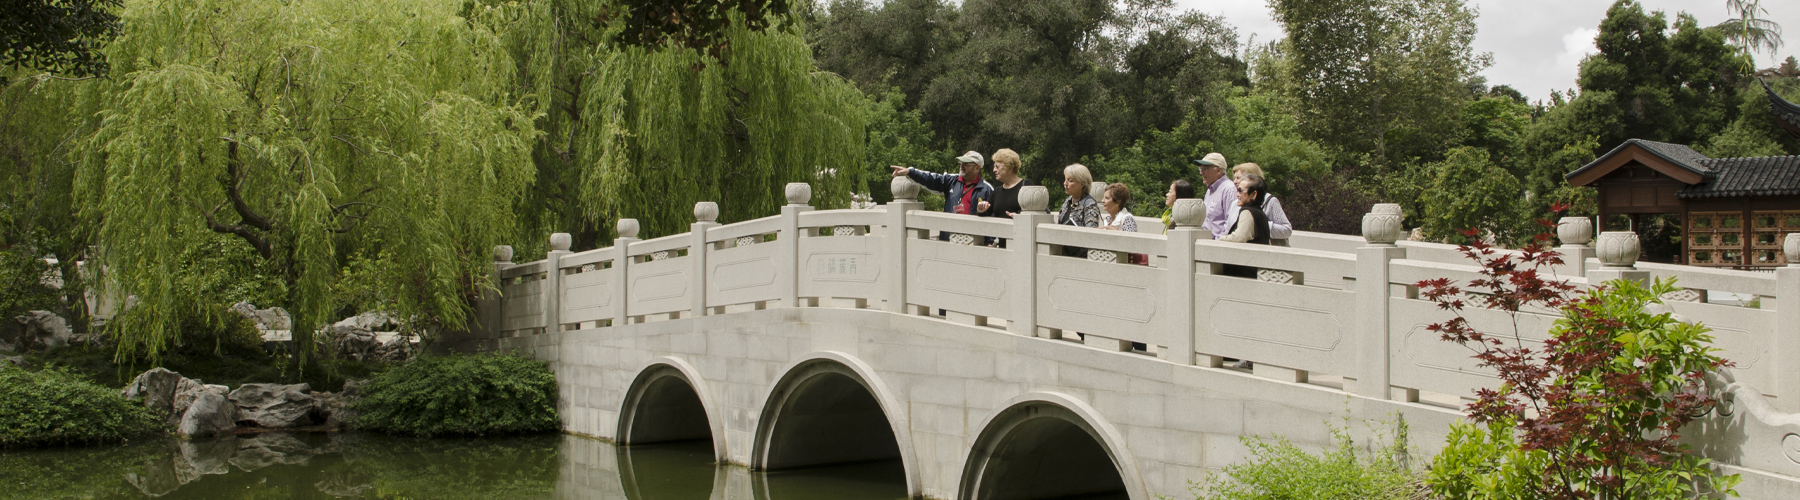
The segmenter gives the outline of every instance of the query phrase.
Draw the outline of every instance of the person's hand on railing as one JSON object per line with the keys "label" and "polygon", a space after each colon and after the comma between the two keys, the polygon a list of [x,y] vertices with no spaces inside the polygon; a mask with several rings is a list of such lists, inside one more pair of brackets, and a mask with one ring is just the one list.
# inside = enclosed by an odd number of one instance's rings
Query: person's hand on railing
{"label": "person's hand on railing", "polygon": [[910,167],[906,167],[894,165],[890,165],[892,177],[903,177],[907,176],[911,169]]}

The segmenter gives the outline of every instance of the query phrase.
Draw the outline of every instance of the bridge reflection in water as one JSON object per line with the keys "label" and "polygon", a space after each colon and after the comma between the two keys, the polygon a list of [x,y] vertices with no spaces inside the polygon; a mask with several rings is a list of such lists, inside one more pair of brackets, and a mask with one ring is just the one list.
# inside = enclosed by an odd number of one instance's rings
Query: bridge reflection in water
{"label": "bridge reflection in water", "polygon": [[785,500],[893,500],[907,497],[902,466],[898,458],[768,472],[753,472],[743,466],[715,465],[710,442],[697,440],[626,446],[574,435],[545,435],[489,438],[408,438],[355,433],[341,434],[266,433],[260,435],[193,440],[164,439],[118,446],[77,447],[0,452],[0,498],[20,500],[60,498],[204,498],[208,499],[299,498],[568,499],[693,500],[730,499]]}

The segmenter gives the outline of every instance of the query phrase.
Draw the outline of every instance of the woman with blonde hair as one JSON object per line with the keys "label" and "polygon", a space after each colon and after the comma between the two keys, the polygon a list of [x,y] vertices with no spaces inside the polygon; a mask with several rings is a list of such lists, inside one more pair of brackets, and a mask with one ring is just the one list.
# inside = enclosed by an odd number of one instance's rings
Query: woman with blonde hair
{"label": "woman with blonde hair", "polygon": [[[1279,201],[1265,190],[1257,201],[1267,218],[1269,227],[1269,236],[1273,245],[1287,246],[1287,240],[1293,234],[1293,226],[1282,207]],[[1254,163],[1243,163],[1232,168],[1232,177],[1234,182],[1244,181],[1253,177],[1261,184],[1266,186],[1267,179],[1261,167]],[[1240,211],[1233,210],[1227,223],[1228,227],[1235,223]]]}
{"label": "woman with blonde hair", "polygon": [[1008,148],[1003,148],[993,153],[993,167],[997,183],[993,191],[991,202],[983,202],[979,204],[977,213],[983,216],[998,217],[1010,219],[1023,210],[1018,201],[1018,196],[1023,187],[1039,185],[1034,181],[1020,177],[1022,169],[1021,158],[1016,152]]}

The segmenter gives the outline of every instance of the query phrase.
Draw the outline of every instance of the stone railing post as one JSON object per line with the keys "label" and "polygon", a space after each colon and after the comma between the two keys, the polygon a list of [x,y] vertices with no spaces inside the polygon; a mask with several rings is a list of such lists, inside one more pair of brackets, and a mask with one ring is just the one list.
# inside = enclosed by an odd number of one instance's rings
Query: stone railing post
{"label": "stone railing post", "polygon": [[570,253],[571,237],[570,233],[555,233],[550,236],[549,241],[552,249],[546,255],[545,277],[542,281],[541,303],[544,309],[544,333],[552,333],[562,331],[560,314],[561,284],[563,275],[560,266],[560,259]]}
{"label": "stone railing post", "polygon": [[629,251],[630,245],[638,241],[639,223],[634,219],[620,219],[616,226],[617,236],[613,242],[614,254],[613,267],[615,279],[613,285],[615,305],[613,327],[629,325],[630,281],[629,271],[632,266]]}
{"label": "stone railing post", "polygon": [[692,296],[692,305],[691,316],[696,317],[705,316],[707,307],[708,277],[708,255],[711,247],[707,242],[708,230],[719,225],[716,221],[719,211],[716,202],[704,201],[696,203],[693,213],[697,221],[690,226],[690,235],[692,239],[689,249],[688,257],[692,264],[692,280],[690,285],[695,292]]}
{"label": "stone railing post", "polygon": [[1588,286],[1598,286],[1608,281],[1619,279],[1626,279],[1643,284],[1649,280],[1649,272],[1635,269],[1635,264],[1640,254],[1641,249],[1638,235],[1633,231],[1602,232],[1599,237],[1597,253],[1602,264],[1601,268],[1587,271],[1586,275]]}
{"label": "stone railing post", "polygon": [[[1370,213],[1364,216],[1361,228],[1367,245],[1357,249],[1354,283],[1346,283],[1346,289],[1356,291],[1357,329],[1361,336],[1359,366],[1354,385],[1354,392],[1374,399],[1389,400],[1394,399],[1391,389],[1392,336],[1391,329],[1391,301],[1393,288],[1390,283],[1391,261],[1405,258],[1406,250],[1395,245],[1402,232],[1402,210],[1398,204],[1385,203],[1375,205]],[[1416,401],[1418,393],[1416,389],[1406,390],[1404,401]]]}
{"label": "stone railing post", "polygon": [[1039,224],[1054,223],[1047,211],[1049,196],[1047,188],[1040,186],[1026,186],[1021,189],[1018,200],[1022,211],[1013,217],[1014,227],[1012,238],[1006,242],[1007,251],[1012,253],[1013,262],[1010,271],[1014,276],[1008,287],[1018,286],[1012,297],[1011,315],[1008,319],[1008,330],[1017,335],[1036,336],[1038,329],[1036,314],[1036,286],[1038,247],[1036,229]]}
{"label": "stone railing post", "polygon": [[1587,276],[1586,259],[1595,256],[1595,249],[1590,245],[1594,236],[1594,227],[1592,219],[1584,217],[1562,217],[1559,222],[1556,231],[1561,245],[1557,250],[1561,254],[1567,268],[1573,271],[1573,276]]}
{"label": "stone railing post", "polygon": [[1168,246],[1166,265],[1168,276],[1165,310],[1181,312],[1171,316],[1171,324],[1167,325],[1169,330],[1175,333],[1166,349],[1159,354],[1166,360],[1185,365],[1194,364],[1196,351],[1194,340],[1198,323],[1196,306],[1196,278],[1199,273],[1196,258],[1195,242],[1203,238],[1210,239],[1211,234],[1201,227],[1207,211],[1203,198],[1178,199],[1173,208],[1172,220],[1173,226],[1165,232]]}
{"label": "stone railing post", "polygon": [[801,307],[798,292],[798,284],[803,275],[799,252],[800,227],[799,222],[799,214],[813,209],[809,204],[812,193],[810,185],[806,183],[788,183],[785,188],[785,194],[788,204],[781,209],[782,224],[778,238],[782,254],[780,262],[790,271],[788,278],[781,282],[782,291],[781,296],[787,307]]}
{"label": "stone railing post", "polygon": [[889,183],[894,199],[884,206],[887,212],[884,239],[885,248],[882,257],[883,272],[887,278],[887,311],[904,314],[909,312],[907,308],[907,247],[912,235],[907,228],[906,216],[909,211],[922,209],[924,205],[916,200],[921,186],[907,177],[896,177]]}
{"label": "stone railing post", "polygon": [[1787,259],[1787,265],[1776,269],[1777,288],[1775,300],[1763,302],[1763,307],[1774,306],[1775,320],[1774,348],[1777,361],[1774,366],[1777,373],[1787,374],[1777,378],[1776,387],[1772,388],[1777,409],[1789,413],[1800,412],[1800,379],[1794,375],[1800,372],[1800,233],[1791,233],[1786,235],[1784,243],[1784,253]]}

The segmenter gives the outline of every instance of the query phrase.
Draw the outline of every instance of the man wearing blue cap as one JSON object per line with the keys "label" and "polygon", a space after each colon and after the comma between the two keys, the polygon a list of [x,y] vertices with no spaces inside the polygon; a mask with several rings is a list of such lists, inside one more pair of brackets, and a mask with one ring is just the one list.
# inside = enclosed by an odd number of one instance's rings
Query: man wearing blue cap
{"label": "man wearing blue cap", "polygon": [[[984,163],[984,158],[979,152],[969,151],[956,158],[960,165],[960,175],[947,173],[939,174],[901,166],[890,166],[893,177],[907,176],[930,191],[945,193],[944,211],[948,213],[969,214],[979,215],[978,206],[982,202],[991,200],[993,187],[980,177]],[[948,233],[940,233],[939,240],[948,240]]]}
{"label": "man wearing blue cap", "polygon": [[1222,154],[1214,152],[1208,154],[1202,159],[1193,161],[1199,168],[1205,191],[1203,202],[1207,210],[1201,227],[1212,233],[1213,239],[1219,240],[1231,230],[1229,219],[1235,208],[1237,197],[1237,190],[1229,177],[1225,175],[1227,163]]}

